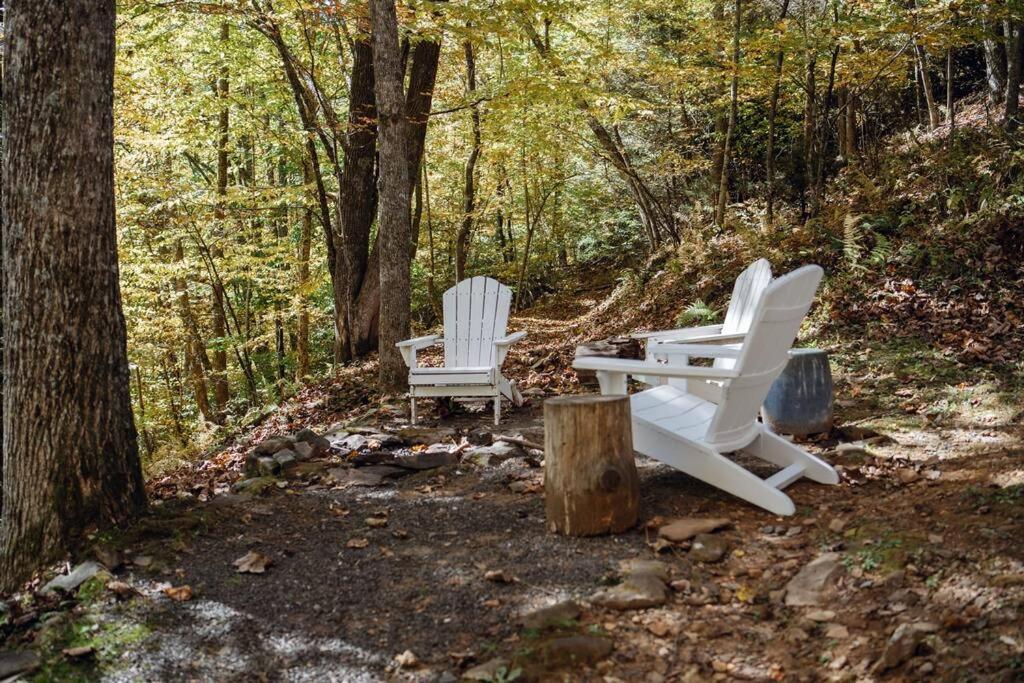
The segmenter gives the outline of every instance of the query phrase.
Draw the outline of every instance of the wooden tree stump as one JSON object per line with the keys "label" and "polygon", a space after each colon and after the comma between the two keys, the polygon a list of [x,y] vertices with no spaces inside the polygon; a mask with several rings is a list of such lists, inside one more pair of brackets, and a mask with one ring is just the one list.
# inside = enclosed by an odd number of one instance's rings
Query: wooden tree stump
{"label": "wooden tree stump", "polygon": [[633,527],[637,522],[639,505],[639,483],[632,444],[631,420],[629,398],[625,396],[582,395],[561,397],[547,400],[544,405],[545,433],[545,491],[547,524],[550,531],[576,536],[584,536],[622,532]]}

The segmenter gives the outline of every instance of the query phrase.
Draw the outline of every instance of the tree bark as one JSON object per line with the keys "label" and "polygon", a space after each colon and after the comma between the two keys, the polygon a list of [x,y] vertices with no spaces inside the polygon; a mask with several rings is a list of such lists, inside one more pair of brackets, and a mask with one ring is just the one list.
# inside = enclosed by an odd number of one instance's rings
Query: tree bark
{"label": "tree bark", "polygon": [[[767,150],[766,155],[767,194],[766,203],[766,221],[770,228],[774,223],[774,203],[776,191],[776,167],[775,154],[776,122],[780,97],[785,53],[781,47],[776,54],[773,87],[769,105]],[[779,18],[779,23],[785,20],[788,12],[790,0],[783,0]]]}
{"label": "tree bark", "polygon": [[[298,309],[296,339],[296,382],[304,381],[310,374],[309,339],[310,325],[310,316],[307,290],[310,277],[310,269],[309,265],[312,240],[312,229],[313,209],[307,206],[303,209],[299,242],[297,250],[297,293],[296,302]],[[306,188],[312,181],[312,169],[308,158],[303,158],[303,183]]]}
{"label": "tree bark", "polygon": [[544,402],[545,442],[545,501],[547,524],[550,531],[576,536],[623,532],[635,526],[639,512],[639,482],[632,445],[629,398],[625,396],[606,396],[584,395],[550,399]]}
{"label": "tree bark", "polygon": [[941,124],[941,116],[935,96],[929,68],[926,51],[915,38],[914,44],[918,65],[922,88],[925,98],[929,119],[929,130],[933,130]]}
{"label": "tree bark", "polygon": [[[204,420],[214,423],[218,423],[218,416],[211,406],[208,394],[207,376],[212,366],[192,310],[186,279],[177,274],[174,279],[174,287],[179,313],[185,333],[186,363],[193,386],[193,391],[197,407]],[[179,238],[175,246],[174,261],[180,267],[184,260],[183,241]]]}
{"label": "tree bark", "polygon": [[735,0],[734,13],[732,64],[732,73],[730,87],[730,106],[728,122],[722,150],[722,166],[719,179],[719,186],[715,216],[715,224],[723,227],[729,194],[729,165],[732,139],[737,124],[738,112],[738,77],[740,53],[741,5],[741,0]]}
{"label": "tree bark", "polygon": [[814,54],[809,51],[806,61],[806,77],[805,84],[806,98],[804,111],[803,140],[803,171],[802,175],[803,183],[801,195],[801,210],[803,221],[808,217],[807,206],[808,192],[812,189],[813,181],[813,163],[815,151],[816,119],[816,59]]}
{"label": "tree bark", "polygon": [[[999,104],[1004,103],[1007,78],[1007,57],[1006,44],[1004,38],[1000,33],[1000,23],[991,18],[986,18],[983,22],[985,37],[982,42],[984,52],[989,99],[992,104]],[[992,7],[988,3],[982,6],[982,12],[992,12]]]}
{"label": "tree bark", "polygon": [[1024,40],[1022,36],[1024,32],[1024,22],[1007,20],[1005,24],[1004,32],[1006,36],[1007,70],[1006,92],[1004,106],[1004,127],[1009,132],[1013,132],[1020,124],[1018,116],[1022,69],[1022,50],[1024,50]]}
{"label": "tree bark", "polygon": [[[4,58],[3,264],[5,333],[4,372],[4,511],[0,537],[0,590],[14,590],[38,567],[79,548],[89,527],[125,523],[146,506],[131,404],[125,330],[118,279],[113,173],[113,94],[115,7],[114,0],[22,0],[6,3]],[[60,144],[54,144],[54,131],[60,131]]]}
{"label": "tree bark", "polygon": [[404,390],[407,382],[406,366],[395,344],[408,337],[410,326],[410,279],[411,189],[408,158],[410,144],[403,92],[404,71],[401,57],[395,0],[370,0],[373,35],[373,55],[376,97],[380,131],[379,176],[378,184],[379,202],[378,214],[379,248],[387,257],[380,260],[380,316],[379,335],[380,389],[386,393]]}
{"label": "tree bark", "polygon": [[[225,418],[230,395],[227,372],[227,354],[226,345],[227,328],[225,308],[225,291],[219,279],[212,282],[212,333],[216,340],[212,355],[212,381],[214,393],[215,422],[222,423]],[[221,103],[218,119],[217,174],[216,192],[217,196],[216,218],[223,225],[226,218],[224,205],[228,179],[229,110],[227,100],[229,93],[228,68],[224,65],[216,82],[217,96]],[[220,28],[220,41],[227,42],[229,35],[229,23],[223,22]],[[222,258],[223,254],[219,246],[214,246],[211,252],[211,258],[217,259]]]}
{"label": "tree bark", "polygon": [[[471,152],[466,164],[463,198],[463,214],[456,242],[456,282],[463,280],[466,275],[467,254],[475,217],[475,169],[481,150],[481,124],[479,104],[474,102],[471,106],[472,145]],[[467,96],[472,102],[476,91],[476,66],[472,42],[467,40],[464,44],[467,84]]]}

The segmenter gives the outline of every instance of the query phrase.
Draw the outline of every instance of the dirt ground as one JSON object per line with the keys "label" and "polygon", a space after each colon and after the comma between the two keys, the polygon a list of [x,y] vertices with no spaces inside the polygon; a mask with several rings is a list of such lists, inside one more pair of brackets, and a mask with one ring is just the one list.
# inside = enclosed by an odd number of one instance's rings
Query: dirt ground
{"label": "dirt ground", "polygon": [[[786,489],[798,506],[793,518],[775,517],[656,462],[640,458],[641,523],[621,535],[586,538],[556,536],[545,529],[542,470],[537,453],[490,464],[462,462],[400,478],[381,486],[339,486],[329,472],[352,459],[335,451],[258,490],[233,492],[248,439],[181,474],[152,482],[156,503],[149,518],[125,535],[96,538],[115,576],[137,594],[116,596],[110,585],[60,599],[25,596],[6,604],[4,649],[39,652],[35,680],[452,681],[469,672],[480,680],[700,681],[705,680],[860,680],[1024,681],[1024,459],[1020,387],[997,368],[968,368],[932,355],[924,345],[819,339],[833,353],[837,390],[837,430],[804,446],[838,466],[842,483],[832,487],[801,481]],[[530,402],[493,430],[486,412],[425,420],[464,433],[482,429],[543,442],[542,397],[564,391],[568,375],[543,344],[566,330],[552,320],[514,367],[529,376]],[[657,559],[669,566],[671,589],[664,605],[623,611],[597,607],[589,598],[620,579],[620,562],[632,558]],[[728,543],[721,561],[697,562],[686,544],[658,543],[657,528],[672,518],[728,518],[732,524],[714,534]],[[805,566],[825,553],[838,553],[842,571],[834,592],[823,605],[786,606],[784,589]],[[323,405],[306,397],[260,427],[251,441],[301,426],[327,429]],[[523,627],[523,614],[566,600],[576,601],[581,613],[545,628]],[[404,405],[392,400],[362,417],[376,429],[393,433],[403,421]],[[234,562],[253,550],[270,561],[263,574],[239,573]],[[896,652],[909,628],[921,631],[898,656]],[[473,667],[491,663],[488,675]]]}

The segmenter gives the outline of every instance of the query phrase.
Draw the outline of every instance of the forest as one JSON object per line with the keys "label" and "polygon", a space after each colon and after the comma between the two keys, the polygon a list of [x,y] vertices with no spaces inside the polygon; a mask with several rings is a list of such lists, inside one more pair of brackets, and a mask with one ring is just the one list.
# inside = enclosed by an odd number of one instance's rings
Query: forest
{"label": "forest", "polygon": [[[2,0],[3,456],[0,478],[0,680],[676,681],[735,680],[1016,680],[1024,674],[1024,219],[1023,4],[1006,0]],[[725,337],[745,296],[765,330],[805,303],[776,369],[797,372],[795,347],[814,349],[827,377],[825,428],[779,432],[772,412],[797,409],[761,395],[744,425],[761,436],[718,448],[713,438],[763,342],[756,324]],[[772,486],[771,505],[708,465],[679,464],[649,444],[645,409],[671,389],[718,415],[697,447]],[[654,382],[639,365],[674,368],[673,352],[696,374]],[[619,458],[613,483],[581,484],[595,466]],[[723,344],[702,362],[695,338],[713,328]],[[760,288],[741,286],[763,258],[771,271]],[[631,394],[619,416],[592,395]],[[583,508],[582,499],[624,485],[633,491]],[[805,302],[795,288],[800,275],[814,281]],[[776,468],[747,464],[744,447]]]}

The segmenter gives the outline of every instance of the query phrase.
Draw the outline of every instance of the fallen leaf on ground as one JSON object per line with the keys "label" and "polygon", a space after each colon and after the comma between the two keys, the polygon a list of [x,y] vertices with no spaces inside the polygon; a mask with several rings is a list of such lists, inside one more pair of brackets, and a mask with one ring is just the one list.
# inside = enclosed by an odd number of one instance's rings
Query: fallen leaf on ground
{"label": "fallen leaf on ground", "polygon": [[176,587],[171,586],[164,589],[163,592],[167,597],[175,601],[182,602],[191,600],[193,596],[193,592],[191,586],[187,585],[184,585]]}
{"label": "fallen leaf on ground", "polygon": [[484,573],[485,580],[486,580],[498,583],[511,583],[515,581],[514,577],[502,570],[490,570]]}
{"label": "fallen leaf on ground", "polygon": [[111,581],[106,584],[106,588],[115,594],[117,598],[122,600],[127,599],[135,595],[136,593],[135,589],[128,583],[120,581]]}
{"label": "fallen leaf on ground", "polygon": [[238,573],[242,573],[261,574],[265,572],[266,568],[272,564],[272,559],[255,551],[249,551],[247,554],[235,560],[233,564],[236,566]]}
{"label": "fallen leaf on ground", "polygon": [[396,656],[395,659],[396,663],[403,668],[409,668],[417,665],[419,661],[416,655],[411,650],[407,650]]}
{"label": "fallen leaf on ground", "polygon": [[365,524],[372,528],[379,528],[387,526],[388,522],[387,518],[383,517],[370,517],[365,519]]}
{"label": "fallen leaf on ground", "polygon": [[366,548],[369,544],[369,540],[365,538],[350,538],[346,544],[346,548],[359,549]]}
{"label": "fallen leaf on ground", "polygon": [[81,658],[94,655],[95,649],[91,646],[80,646],[78,647],[64,648],[61,653],[70,658]]}

